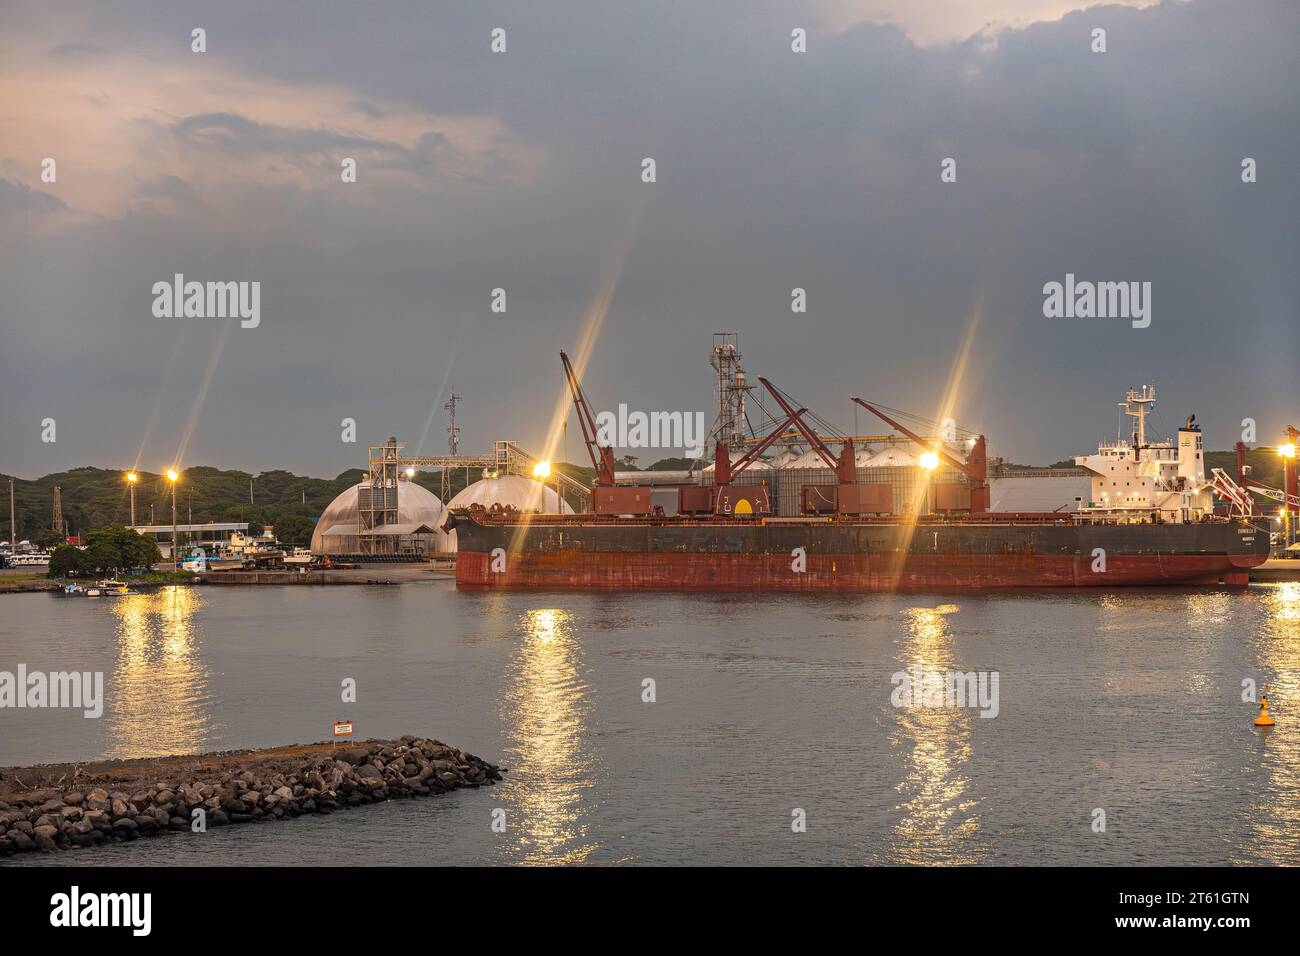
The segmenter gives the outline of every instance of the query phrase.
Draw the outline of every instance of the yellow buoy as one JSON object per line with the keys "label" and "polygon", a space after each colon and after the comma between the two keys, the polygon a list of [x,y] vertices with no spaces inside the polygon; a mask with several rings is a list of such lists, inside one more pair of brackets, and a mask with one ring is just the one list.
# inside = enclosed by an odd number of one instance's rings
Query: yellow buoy
{"label": "yellow buoy", "polygon": [[1253,722],[1255,726],[1274,726],[1276,722],[1270,715],[1267,694],[1261,697],[1259,714]]}

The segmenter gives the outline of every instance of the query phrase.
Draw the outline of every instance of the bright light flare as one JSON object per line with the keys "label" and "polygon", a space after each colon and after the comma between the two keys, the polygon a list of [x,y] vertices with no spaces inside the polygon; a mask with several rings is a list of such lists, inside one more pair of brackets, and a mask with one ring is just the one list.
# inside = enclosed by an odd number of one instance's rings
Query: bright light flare
{"label": "bright light flare", "polygon": [[134,471],[130,471],[125,475],[126,480],[130,483],[134,483],[138,482],[139,478],[138,474]]}
{"label": "bright light flare", "polygon": [[1277,454],[1281,457],[1289,459],[1294,459],[1296,456],[1296,445],[1293,443],[1288,443],[1278,447]]}
{"label": "bright light flare", "polygon": [[933,451],[926,451],[920,457],[919,464],[927,470],[932,471],[938,468],[940,461],[938,454]]}
{"label": "bright light flare", "polygon": [[180,476],[176,470],[172,468],[168,468],[165,473],[167,478],[173,483],[177,482]]}
{"label": "bright light flare", "polygon": [[543,460],[536,463],[532,470],[533,477],[537,479],[544,479],[550,476],[552,467],[550,461]]}
{"label": "bright light flare", "polygon": [[407,478],[413,478],[417,470],[413,467],[408,467],[405,471]]}

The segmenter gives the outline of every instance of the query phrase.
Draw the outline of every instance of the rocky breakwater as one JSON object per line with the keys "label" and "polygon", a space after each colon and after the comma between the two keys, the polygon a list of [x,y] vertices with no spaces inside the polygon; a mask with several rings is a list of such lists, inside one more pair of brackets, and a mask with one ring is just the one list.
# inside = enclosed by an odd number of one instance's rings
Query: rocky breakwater
{"label": "rocky breakwater", "polygon": [[324,814],[386,800],[431,795],[466,787],[475,788],[501,780],[501,768],[437,740],[407,736],[394,740],[372,740],[345,748],[316,744],[207,755],[9,769],[0,771],[0,855],[40,850],[51,851],[136,839],[169,831],[200,833],[211,827],[288,819],[306,814]]}

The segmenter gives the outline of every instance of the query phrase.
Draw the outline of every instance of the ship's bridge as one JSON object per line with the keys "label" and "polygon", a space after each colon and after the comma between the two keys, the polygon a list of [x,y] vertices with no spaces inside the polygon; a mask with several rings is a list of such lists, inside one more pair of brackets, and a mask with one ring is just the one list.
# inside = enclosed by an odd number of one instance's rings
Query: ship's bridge
{"label": "ship's bridge", "polygon": [[1196,520],[1213,509],[1213,492],[1205,477],[1202,435],[1193,415],[1179,429],[1176,441],[1146,441],[1145,414],[1154,401],[1154,385],[1138,390],[1130,389],[1125,403],[1121,403],[1124,413],[1138,419],[1132,442],[1122,439],[1100,443],[1097,454],[1076,457],[1075,464],[1091,473],[1091,498],[1086,509],[1104,511],[1127,510],[1158,511],[1165,521]]}

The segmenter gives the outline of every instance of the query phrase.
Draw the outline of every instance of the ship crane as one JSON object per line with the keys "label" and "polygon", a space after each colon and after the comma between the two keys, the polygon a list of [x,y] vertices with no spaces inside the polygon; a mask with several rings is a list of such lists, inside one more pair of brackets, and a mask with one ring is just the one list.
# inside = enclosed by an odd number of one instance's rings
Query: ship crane
{"label": "ship crane", "polygon": [[836,470],[839,480],[850,483],[855,480],[855,462],[852,440],[848,439],[838,461],[833,452],[804,419],[809,410],[806,406],[797,408],[766,378],[759,376],[759,380],[779,404],[786,417],[776,424],[766,437],[758,441],[736,462],[730,462],[730,451],[725,442],[716,444],[714,484],[727,485],[739,474],[759,459],[762,454],[778,440],[787,440],[795,436],[801,436],[828,465]]}
{"label": "ship crane", "polygon": [[856,481],[856,461],[852,439],[846,439],[843,443],[839,460],[836,459],[833,452],[814,430],[807,425],[802,416],[807,410],[796,412],[782,393],[765,378],[760,375],[760,381],[790,418],[796,427],[816,453],[828,466],[836,471],[837,479],[840,483],[851,484]]}
{"label": "ship crane", "polygon": [[[733,479],[757,460],[775,441],[779,439],[794,422],[793,416],[787,416],[770,434],[752,447],[739,459],[733,464],[730,460],[730,452],[726,442],[718,441],[715,446],[715,461],[714,484],[720,486],[730,484]],[[799,415],[807,411],[807,407],[799,409]]]}
{"label": "ship crane", "polygon": [[615,485],[615,466],[613,449],[598,444],[598,431],[594,416],[567,354],[561,349],[560,354],[586,446],[596,474],[594,484],[607,487]]}
{"label": "ship crane", "polygon": [[1230,510],[1233,515],[1239,517],[1248,517],[1254,514],[1254,501],[1249,494],[1248,490],[1232,479],[1223,469],[1213,467],[1211,485],[1218,494],[1229,503]]}
{"label": "ship crane", "polygon": [[938,444],[930,444],[923,438],[866,401],[850,395],[851,401],[866,409],[922,447],[930,449],[944,462],[963,473],[970,485],[972,514],[985,513],[989,510],[990,496],[987,472],[987,460],[985,435],[974,435],[974,443],[965,462],[950,455]]}

